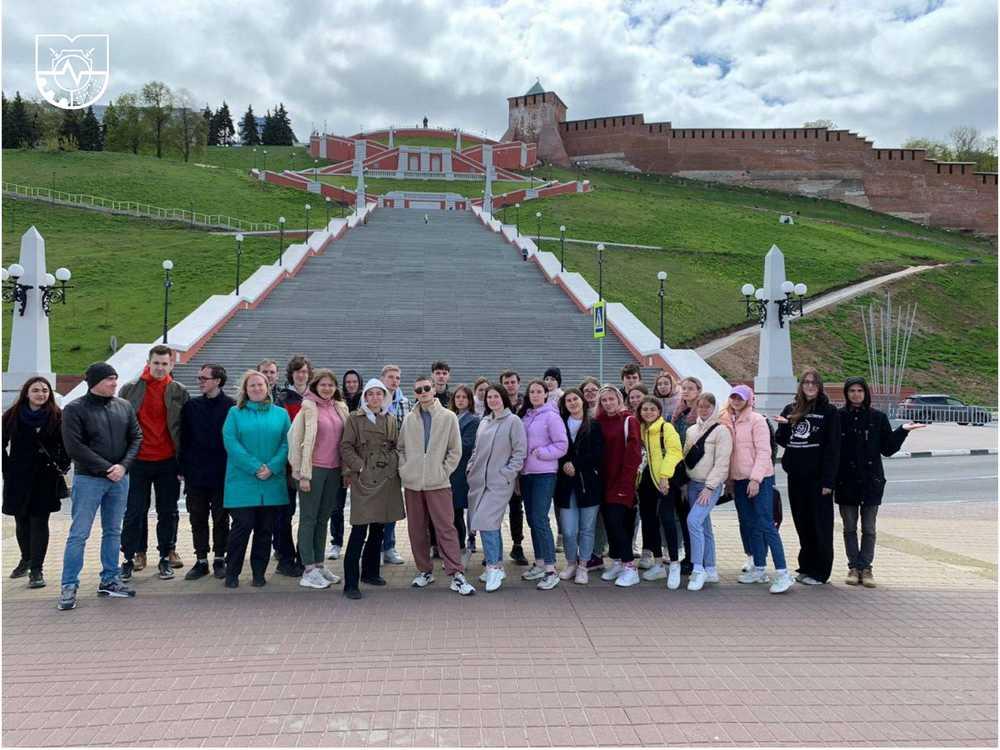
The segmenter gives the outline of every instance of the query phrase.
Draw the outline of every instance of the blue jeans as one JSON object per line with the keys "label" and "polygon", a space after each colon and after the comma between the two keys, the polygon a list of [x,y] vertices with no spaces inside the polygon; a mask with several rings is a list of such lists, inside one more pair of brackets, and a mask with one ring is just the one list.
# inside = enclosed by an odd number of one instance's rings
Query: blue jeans
{"label": "blue jeans", "polygon": [[773,495],[774,475],[762,479],[758,493],[754,498],[747,497],[748,480],[738,480],[734,482],[734,498],[740,518],[741,528],[746,517],[748,523],[751,550],[755,567],[763,569],[766,565],[767,553],[769,548],[776,571],[787,569],[781,538],[774,524]]}
{"label": "blue jeans", "polygon": [[697,498],[705,486],[703,482],[698,482],[691,480],[687,486],[689,510],[687,522],[691,544],[690,558],[695,572],[716,567],[716,547],[710,514],[714,508],[721,494],[722,487],[717,487],[712,493],[708,503],[704,505],[698,503]]}
{"label": "blue jeans", "polygon": [[521,493],[530,530],[535,561],[551,565],[555,565],[555,544],[549,520],[549,512],[552,502],[556,479],[556,473],[546,473],[542,474],[525,474],[520,477]]}
{"label": "blue jeans", "polygon": [[577,562],[585,564],[593,554],[597,515],[599,508],[598,504],[584,509],[577,506],[575,493],[570,495],[569,508],[560,508],[558,512],[562,526],[564,549],[567,563],[571,565]]}
{"label": "blue jeans", "polygon": [[394,549],[396,545],[396,541],[395,530],[396,522],[385,523],[383,529],[383,535],[382,550],[386,551]]}
{"label": "blue jeans", "polygon": [[503,548],[501,530],[480,530],[479,533],[481,539],[484,554],[487,565],[497,566],[501,564],[503,557]]}
{"label": "blue jeans", "polygon": [[71,525],[65,547],[61,585],[79,586],[79,575],[83,565],[85,548],[98,510],[101,514],[102,537],[101,542],[101,583],[107,583],[119,578],[119,552],[123,519],[128,498],[129,480],[128,474],[116,483],[108,479],[77,474],[74,478],[71,497]]}

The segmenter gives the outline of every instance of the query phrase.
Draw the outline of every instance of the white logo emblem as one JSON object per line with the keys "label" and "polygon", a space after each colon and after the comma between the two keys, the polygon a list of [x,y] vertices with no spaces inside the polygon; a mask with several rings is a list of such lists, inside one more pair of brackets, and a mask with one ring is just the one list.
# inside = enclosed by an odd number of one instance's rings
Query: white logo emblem
{"label": "white logo emblem", "polygon": [[82,109],[96,102],[106,92],[109,76],[109,34],[82,34],[72,37],[60,34],[40,34],[35,37],[35,60],[36,84],[39,91],[50,104],[63,109]]}

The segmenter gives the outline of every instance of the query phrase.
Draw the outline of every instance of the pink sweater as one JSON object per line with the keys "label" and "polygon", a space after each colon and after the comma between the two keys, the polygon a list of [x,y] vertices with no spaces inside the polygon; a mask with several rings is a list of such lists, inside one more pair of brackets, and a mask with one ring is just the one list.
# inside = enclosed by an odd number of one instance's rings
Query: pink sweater
{"label": "pink sweater", "polygon": [[[332,401],[325,400],[317,397],[309,398],[317,404],[317,432],[312,461],[314,467],[331,469],[340,467],[340,445],[344,427],[344,423]],[[311,392],[305,397],[314,396]]]}
{"label": "pink sweater", "polygon": [[766,477],[775,474],[771,456],[770,432],[765,417],[748,407],[734,421],[731,412],[727,411],[720,421],[729,428],[733,436],[729,479],[734,480],[750,479],[760,482]]}

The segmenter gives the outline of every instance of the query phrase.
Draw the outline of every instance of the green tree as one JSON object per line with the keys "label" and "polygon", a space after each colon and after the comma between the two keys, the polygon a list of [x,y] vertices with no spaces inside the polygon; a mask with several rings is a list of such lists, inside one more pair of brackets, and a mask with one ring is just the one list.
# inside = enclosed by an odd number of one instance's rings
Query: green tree
{"label": "green tree", "polygon": [[142,114],[149,129],[151,138],[155,148],[155,154],[157,158],[162,158],[164,146],[166,142],[167,130],[173,113],[174,101],[173,93],[165,83],[158,81],[153,81],[142,86],[140,98],[143,105]]}
{"label": "green tree", "polygon": [[250,105],[240,122],[239,131],[240,142],[246,146],[255,146],[261,143],[256,124],[256,118]]}
{"label": "green tree", "polygon": [[189,161],[191,155],[202,151],[206,143],[207,137],[207,129],[203,116],[195,108],[193,104],[193,96],[185,89],[179,89],[174,96],[174,108],[169,130],[169,142],[177,147],[183,156],[185,162]]}
{"label": "green tree", "polygon": [[63,144],[75,143],[78,148],[81,141],[81,122],[78,110],[64,110],[63,119],[59,131],[59,138],[60,150],[76,150],[69,148],[63,148]]}
{"label": "green tree", "polygon": [[224,100],[220,109],[215,114],[217,131],[216,129],[217,140],[219,145],[229,145],[232,143],[235,130],[228,104]]}
{"label": "green tree", "polygon": [[[19,91],[16,91],[14,100],[11,102],[9,111],[11,139],[8,145],[6,134],[4,138],[4,147],[16,148],[32,146],[34,142],[32,138],[32,130],[27,109]],[[6,115],[4,120],[5,134],[7,129]]]}
{"label": "green tree", "polygon": [[101,126],[97,119],[92,106],[89,106],[86,111],[80,123],[79,132],[79,146],[81,150],[92,151],[102,151],[103,147]]}
{"label": "green tree", "polygon": [[201,115],[204,121],[206,130],[206,142],[208,146],[218,145],[217,131],[216,126],[216,118],[210,107],[206,104],[205,108],[201,111]]}
{"label": "green tree", "polygon": [[107,113],[105,117],[106,127],[106,134],[105,145],[108,150],[123,151],[130,151],[134,154],[138,154],[141,146],[147,139],[147,132],[145,128],[141,111],[138,105],[138,97],[133,93],[124,93],[117,98],[114,103],[116,114],[113,122],[107,122]]}

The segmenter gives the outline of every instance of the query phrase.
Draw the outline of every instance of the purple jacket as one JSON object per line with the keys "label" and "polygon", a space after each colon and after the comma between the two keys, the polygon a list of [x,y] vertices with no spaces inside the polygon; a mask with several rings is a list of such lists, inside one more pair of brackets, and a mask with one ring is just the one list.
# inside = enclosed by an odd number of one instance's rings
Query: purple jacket
{"label": "purple jacket", "polygon": [[527,436],[527,456],[521,474],[558,473],[558,460],[567,453],[569,445],[565,426],[554,404],[547,403],[540,407],[528,409],[522,418]]}

